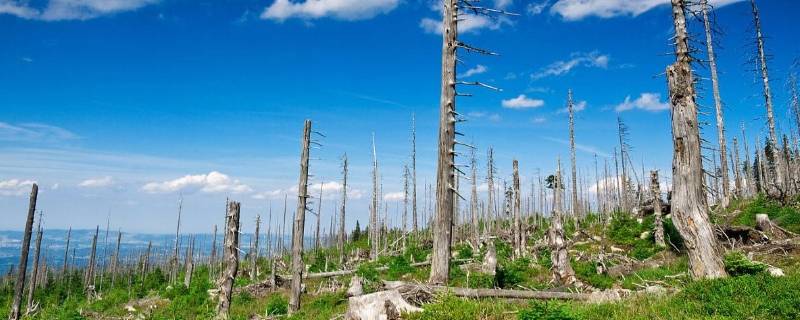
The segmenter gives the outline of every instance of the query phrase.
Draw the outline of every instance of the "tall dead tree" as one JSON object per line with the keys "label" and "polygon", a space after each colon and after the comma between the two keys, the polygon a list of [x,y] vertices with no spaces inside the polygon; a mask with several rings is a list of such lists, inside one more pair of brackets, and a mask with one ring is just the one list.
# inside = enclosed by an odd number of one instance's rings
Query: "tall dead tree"
{"label": "tall dead tree", "polygon": [[733,162],[734,160],[733,166],[735,179],[734,184],[735,195],[738,197],[743,197],[742,184],[742,177],[740,169],[740,165],[739,150],[738,141],[735,136],[733,139],[733,150],[734,148],[733,157]]}
{"label": "tall dead tree", "polygon": [[471,161],[470,165],[471,171],[471,198],[470,207],[471,221],[473,230],[473,234],[476,248],[478,248],[480,244],[480,229],[478,211],[477,179],[477,160],[475,154],[475,150],[474,147],[471,151]]}
{"label": "tall dead tree", "polygon": [[487,183],[488,187],[487,196],[488,197],[487,202],[487,216],[492,220],[493,224],[496,223],[496,216],[495,205],[494,174],[493,151],[492,147],[489,147],[487,151]]}
{"label": "tall dead tree", "polygon": [[219,282],[219,302],[216,309],[217,315],[217,319],[228,319],[229,312],[233,290],[233,285],[238,272],[239,264],[239,239],[240,217],[240,202],[229,201],[227,207],[225,235],[225,243],[223,249],[224,269]]}
{"label": "tall dead tree", "polygon": [[568,102],[569,124],[570,160],[571,158],[571,184],[572,198],[571,213],[574,220],[575,229],[578,230],[579,206],[577,182],[576,155],[575,150],[574,125],[574,112],[572,91],[571,88],[568,92]]}
{"label": "tall dead tree", "polygon": [[69,250],[71,238],[71,227],[69,227],[65,246],[64,257],[62,271],[62,275],[66,275],[68,268],[68,262]]}
{"label": "tall dead tree", "polygon": [[407,244],[408,226],[407,220],[408,216],[409,198],[409,179],[410,173],[407,165],[404,165],[403,170],[403,188],[404,186],[403,195],[403,205],[402,222],[403,242],[403,249],[405,249]]}
{"label": "tall dead tree", "polygon": [[730,199],[730,190],[729,173],[727,157],[727,141],[725,137],[725,129],[723,111],[723,107],[720,93],[716,59],[713,46],[712,30],[710,18],[708,13],[709,7],[708,0],[702,0],[702,13],[705,31],[707,52],[711,76],[713,93],[715,105],[717,131],[718,139],[720,167],[723,192],[722,204],[726,207]]}
{"label": "tall dead tree", "polygon": [[675,30],[675,48],[676,62],[667,68],[667,74],[672,110],[672,128],[674,148],[673,161],[673,190],[671,211],[675,225],[684,240],[688,252],[690,269],[693,278],[717,278],[726,276],[715,234],[709,221],[703,179],[703,167],[701,153],[697,108],[695,100],[694,78],[691,67],[692,58],[690,55],[689,40],[685,15],[686,9],[685,0],[672,0],[672,12]]}
{"label": "tall dead tree", "polygon": [[311,138],[311,120],[305,120],[305,123],[301,143],[300,171],[298,185],[298,200],[294,224],[292,243],[292,261],[291,265],[292,271],[292,278],[289,305],[289,314],[299,311],[300,306],[300,298],[303,274],[305,267],[302,256],[303,252],[303,238],[305,227],[305,213],[307,210],[308,188],[309,158]]}
{"label": "tall dead tree", "polygon": [[195,239],[193,235],[190,239],[190,242],[186,250],[185,272],[184,279],[184,285],[187,289],[190,287],[192,279],[195,266],[193,258],[194,254],[194,249]]}
{"label": "tall dead tree", "polygon": [[210,259],[210,263],[212,266],[216,263],[217,255],[217,227],[216,223],[213,227],[213,235],[211,247]]}
{"label": "tall dead tree", "polygon": [[621,209],[624,212],[629,212],[630,209],[628,195],[629,197],[628,180],[629,180],[626,162],[627,156],[627,144],[626,140],[627,136],[627,127],[620,117],[617,118],[618,126],[618,134],[620,149],[620,161],[622,173],[621,177],[618,176],[619,182],[619,190]]}
{"label": "tall dead tree", "polygon": [[411,164],[412,186],[411,196],[412,198],[412,231],[415,235],[418,231],[418,223],[417,200],[417,182],[416,159],[416,125],[415,114],[412,113],[412,147]]}
{"label": "tall dead tree", "polygon": [[372,134],[372,149],[373,161],[372,180],[373,186],[372,195],[372,199],[370,207],[369,241],[371,246],[370,259],[374,261],[377,259],[379,248],[379,239],[380,229],[378,226],[379,196],[378,173],[378,162],[377,158],[374,133]]}
{"label": "tall dead tree", "polygon": [[115,249],[115,252],[112,258],[112,271],[111,269],[112,277],[112,286],[115,282],[117,273],[119,266],[120,260],[119,258],[120,250],[122,235],[121,230],[119,230]]}
{"label": "tall dead tree", "polygon": [[85,276],[84,287],[86,290],[88,300],[92,299],[95,293],[95,282],[96,260],[97,244],[99,232],[99,226],[97,226],[96,231],[92,239],[92,243],[90,257]]}
{"label": "tall dead tree", "polygon": [[36,208],[38,193],[38,185],[33,183],[29,201],[29,205],[25,228],[21,245],[20,261],[17,270],[17,278],[15,282],[14,293],[8,320],[16,320],[20,319],[22,297],[25,286],[26,274],[28,263],[28,259],[34,219]]}
{"label": "tall dead tree", "polygon": [[39,219],[37,226],[37,236],[36,240],[32,274],[31,273],[30,280],[28,289],[28,293],[26,307],[26,314],[31,314],[34,310],[34,293],[37,286],[37,281],[39,276],[39,272],[41,252],[41,244],[43,233],[41,226],[42,218],[42,214],[40,210]]}
{"label": "tall dead tree", "polygon": [[320,229],[321,216],[322,212],[323,192],[324,180],[320,184],[320,190],[318,200],[318,206],[316,211],[310,211],[315,215],[316,219],[315,229],[314,246],[314,251],[318,250],[321,246]]}
{"label": "tall dead tree", "polygon": [[348,167],[348,161],[347,156],[345,153],[342,158],[342,173],[343,177],[342,182],[342,201],[340,210],[339,225],[338,245],[338,249],[340,254],[340,259],[339,263],[344,264],[346,256],[344,246],[347,237],[345,229],[346,206],[347,200],[347,189]]}
{"label": "tall dead tree", "polygon": [[523,256],[522,244],[525,240],[522,234],[521,207],[520,179],[519,178],[518,162],[515,158],[512,163],[513,171],[513,179],[512,183],[513,189],[513,205],[512,209],[513,219],[513,241],[514,257],[519,258]]}
{"label": "tall dead tree", "polygon": [[179,263],[180,251],[180,231],[181,223],[182,205],[183,199],[182,195],[179,195],[177,216],[176,233],[174,243],[174,250],[172,259],[172,263],[170,277],[170,282],[175,282],[177,278],[178,267]]}
{"label": "tall dead tree", "polygon": [[780,184],[782,180],[781,171],[776,169],[776,164],[775,151],[778,147],[778,143],[775,125],[772,96],[769,81],[769,77],[767,63],[767,58],[765,53],[764,40],[761,25],[759,11],[757,6],[754,0],[750,0],[756,33],[757,59],[757,64],[760,70],[763,86],[763,94],[765,102],[767,121],[769,132],[769,147],[774,152],[766,153],[770,177],[774,179],[772,183],[767,185],[774,186],[776,183],[778,188],[784,188]]}
{"label": "tall dead tree", "polygon": [[549,243],[551,251],[551,256],[553,276],[554,282],[561,285],[573,285],[577,280],[570,263],[569,255],[563,227],[563,220],[561,208],[561,203],[563,187],[561,176],[561,167],[559,158],[556,174],[551,185],[554,195],[553,213],[551,219],[551,226],[549,232]]}

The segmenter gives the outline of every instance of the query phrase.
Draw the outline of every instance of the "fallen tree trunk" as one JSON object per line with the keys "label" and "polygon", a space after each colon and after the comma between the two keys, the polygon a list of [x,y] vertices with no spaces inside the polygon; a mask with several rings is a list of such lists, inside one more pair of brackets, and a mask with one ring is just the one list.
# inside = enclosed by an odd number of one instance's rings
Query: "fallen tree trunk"
{"label": "fallen tree trunk", "polygon": [[[309,279],[328,278],[333,277],[350,275],[356,273],[357,269],[351,270],[344,270],[325,272],[304,274],[303,279]],[[429,261],[422,261],[424,262],[412,263],[409,265],[412,267],[416,267],[427,266],[432,263]],[[453,262],[460,263],[472,261],[474,259],[454,259]],[[288,281],[292,279],[292,275],[280,275],[279,277],[285,281]],[[385,266],[375,268],[375,270],[380,272],[389,270],[389,267]]]}
{"label": "fallen tree trunk", "polygon": [[400,281],[384,281],[384,290],[399,290],[401,293],[415,291],[420,291],[432,293],[450,293],[458,297],[477,298],[494,298],[517,299],[563,300],[590,300],[594,294],[584,293],[561,292],[545,291],[511,290],[503,289],[477,289],[453,287],[407,283]]}

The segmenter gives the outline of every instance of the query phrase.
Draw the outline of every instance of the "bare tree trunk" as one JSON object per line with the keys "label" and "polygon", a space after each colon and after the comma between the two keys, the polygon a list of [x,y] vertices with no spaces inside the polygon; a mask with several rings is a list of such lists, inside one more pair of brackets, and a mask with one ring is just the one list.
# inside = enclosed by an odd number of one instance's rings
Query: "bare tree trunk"
{"label": "bare tree trunk", "polygon": [[65,248],[64,254],[64,258],[62,270],[62,275],[66,276],[66,274],[68,270],[68,260],[69,252],[71,237],[71,227],[69,227]]}
{"label": "bare tree trunk", "polygon": [[497,214],[495,210],[495,199],[494,195],[495,191],[494,186],[494,171],[493,154],[493,150],[490,146],[487,152],[487,179],[488,189],[487,194],[488,198],[487,203],[487,215],[492,221],[492,226],[494,230],[491,231],[496,231],[496,216]]}
{"label": "bare tree trunk", "polygon": [[177,280],[177,275],[179,262],[180,252],[180,230],[181,222],[182,204],[183,200],[182,195],[180,195],[178,203],[177,221],[176,228],[176,234],[174,242],[174,255],[172,261],[170,276],[170,282],[173,283]]}
{"label": "bare tree trunk", "polygon": [[315,214],[316,218],[315,234],[314,243],[314,250],[317,251],[321,247],[320,230],[320,226],[322,210],[323,192],[324,181],[321,181],[320,186],[320,191],[318,201],[318,207]]}
{"label": "bare tree trunk", "polygon": [[216,263],[217,255],[217,227],[216,223],[213,227],[213,232],[212,245],[211,250],[210,263],[212,266]]}
{"label": "bare tree trunk", "polygon": [[525,239],[523,239],[522,232],[521,212],[520,203],[520,182],[518,168],[518,162],[515,158],[512,163],[513,171],[513,206],[512,210],[513,214],[513,241],[514,257],[519,258],[523,256],[522,243]]}
{"label": "bare tree trunk", "polygon": [[186,252],[185,274],[184,279],[184,285],[187,289],[190,287],[193,275],[194,269],[194,262],[193,258],[194,252],[194,245],[195,241],[194,237],[191,237],[189,245]]}
{"label": "bare tree trunk", "polygon": [[556,283],[562,285],[572,285],[577,281],[573,270],[571,266],[564,234],[561,207],[561,193],[563,189],[563,185],[561,181],[561,167],[559,158],[558,167],[553,184],[554,202],[551,227],[549,231],[549,239],[551,250],[551,257],[553,274],[553,278]]}
{"label": "bare tree trunk", "polygon": [[239,264],[239,240],[240,218],[240,203],[233,201],[229,201],[226,218],[225,243],[223,250],[223,254],[225,263],[225,268],[219,281],[219,302],[216,309],[217,315],[217,319],[228,319],[232,295],[233,285],[238,272]]}
{"label": "bare tree trunk", "polygon": [[579,223],[578,219],[579,211],[579,205],[577,185],[577,176],[574,131],[574,111],[573,104],[572,91],[571,88],[568,92],[568,102],[570,147],[571,169],[571,182],[572,199],[571,213],[574,221],[576,232],[578,229]]}
{"label": "bare tree trunk", "polygon": [[684,241],[689,257],[690,272],[694,278],[717,278],[726,276],[715,235],[708,218],[706,199],[704,195],[703,174],[697,113],[693,75],[690,64],[692,60],[689,54],[689,43],[685,15],[685,0],[672,0],[672,10],[675,28],[675,46],[676,62],[667,69],[667,74],[672,108],[672,128],[674,145],[673,168],[673,187],[672,208],[673,220]]}
{"label": "bare tree trunk", "polygon": [[651,175],[650,188],[652,193],[652,197],[655,221],[654,222],[654,234],[655,242],[658,247],[666,247],[662,217],[661,198],[661,194],[658,171],[652,170]]}
{"label": "bare tree trunk", "polygon": [[33,310],[34,304],[34,293],[37,286],[37,281],[39,276],[40,258],[41,254],[40,252],[43,233],[41,227],[42,215],[40,210],[39,220],[37,226],[37,236],[36,240],[34,257],[33,268],[28,289],[28,292],[26,308],[26,314],[29,314],[35,310]]}
{"label": "bare tree trunk", "polygon": [[14,295],[8,320],[18,320],[20,317],[22,297],[25,286],[26,274],[28,263],[27,264],[28,258],[35,212],[38,194],[38,185],[33,183],[31,194],[30,192],[29,207],[21,248],[20,261],[17,270],[17,279],[15,283]]}
{"label": "bare tree trunk", "polygon": [[97,243],[99,232],[99,226],[97,226],[96,231],[93,237],[92,243],[92,247],[90,255],[89,263],[87,267],[86,275],[84,284],[84,288],[86,288],[87,298],[90,301],[95,292],[95,286],[94,288],[95,281],[96,255],[96,251]]}
{"label": "bare tree trunk", "polygon": [[747,141],[747,138],[745,134],[745,130],[744,123],[741,123],[742,139],[744,146],[745,161],[744,168],[744,174],[746,181],[746,191],[748,196],[752,195],[755,191],[753,187],[754,187],[754,182],[753,171],[751,166],[749,149]]}
{"label": "bare tree trunk", "polygon": [[[344,247],[347,235],[346,236],[345,223],[346,213],[347,191],[348,162],[347,156],[348,155],[344,154],[342,160],[343,161],[342,168],[343,179],[342,188],[342,203],[340,213],[338,245],[338,249],[340,253],[340,259],[339,263],[344,264],[346,255]],[[415,229],[416,227],[416,220],[415,222]]]}
{"label": "bare tree trunk", "polygon": [[475,150],[473,147],[471,150],[471,199],[470,207],[474,241],[475,241],[475,246],[477,249],[480,245],[480,227],[478,213],[478,205],[477,182],[477,161],[475,155]]}
{"label": "bare tree trunk", "polygon": [[256,221],[256,225],[254,237],[254,248],[251,259],[251,280],[255,282],[258,278],[258,266],[259,250],[260,228],[261,220],[260,215],[257,215]]}
{"label": "bare tree trunk", "polygon": [[412,114],[412,156],[411,158],[412,162],[411,164],[412,176],[412,231],[415,235],[418,231],[418,227],[417,198],[417,182],[416,159],[416,125],[415,116],[416,115]]}
{"label": "bare tree trunk", "polygon": [[621,206],[621,210],[624,212],[630,213],[629,210],[630,210],[628,198],[628,178],[626,162],[626,146],[625,137],[627,132],[627,128],[620,117],[618,117],[618,133],[620,148],[620,161],[621,165],[622,173],[621,177],[618,177],[620,186],[619,187]]}
{"label": "bare tree trunk", "polygon": [[777,187],[782,189],[785,187],[781,185],[782,179],[780,170],[776,170],[776,161],[775,156],[778,146],[773,109],[773,105],[768,73],[767,62],[764,46],[764,41],[761,26],[759,12],[755,0],[751,0],[751,4],[756,32],[756,38],[758,54],[758,64],[760,68],[763,85],[763,95],[765,100],[765,104],[769,133],[769,144],[773,151],[767,154],[767,158],[769,173],[774,180],[769,186],[768,190],[773,188],[777,183]]}
{"label": "bare tree trunk", "polygon": [[118,233],[117,241],[115,249],[115,251],[112,262],[112,272],[111,270],[112,276],[112,287],[115,282],[118,269],[119,261],[120,247],[122,235],[121,230],[119,230]]}
{"label": "bare tree trunk", "polygon": [[739,149],[737,137],[733,137],[733,146],[734,150],[733,155],[734,161],[733,165],[735,177],[735,194],[738,198],[743,196],[742,185],[742,178],[740,170],[740,166]]}
{"label": "bare tree trunk", "polygon": [[454,161],[455,153],[455,128],[456,118],[455,103],[456,67],[456,53],[459,43],[457,39],[457,31],[458,11],[457,0],[444,0],[443,5],[443,31],[441,85],[438,149],[436,195],[436,213],[433,234],[433,243],[431,273],[428,281],[432,284],[446,284],[449,277],[455,193]]}
{"label": "bare tree trunk", "polygon": [[717,132],[720,157],[722,186],[723,192],[722,204],[725,208],[730,200],[730,189],[729,174],[727,158],[727,141],[725,137],[725,130],[722,101],[720,94],[718,74],[717,71],[716,56],[714,52],[712,35],[711,24],[708,12],[708,0],[703,0],[702,5],[702,10],[706,39],[707,51],[711,73],[712,86],[715,104]]}
{"label": "bare tree trunk", "polygon": [[303,237],[305,226],[305,213],[307,209],[308,187],[309,153],[311,126],[311,121],[306,119],[301,144],[300,174],[298,184],[298,201],[296,215],[294,223],[294,229],[292,243],[292,264],[291,264],[293,279],[292,278],[289,306],[289,314],[294,313],[298,311],[300,307],[300,300],[302,281],[302,277],[305,267],[302,256],[303,252]]}
{"label": "bare tree trunk", "polygon": [[379,248],[379,240],[380,228],[378,225],[379,195],[378,178],[378,164],[376,151],[374,132],[372,137],[373,169],[372,176],[373,188],[370,216],[369,233],[369,241],[371,245],[370,257],[372,261],[378,260],[377,259]]}
{"label": "bare tree trunk", "polygon": [[410,173],[407,165],[404,165],[403,171],[403,175],[404,179],[403,184],[404,189],[403,194],[403,205],[402,222],[403,242],[403,250],[405,250],[407,245],[408,227],[407,219],[408,214],[409,200],[409,177]]}

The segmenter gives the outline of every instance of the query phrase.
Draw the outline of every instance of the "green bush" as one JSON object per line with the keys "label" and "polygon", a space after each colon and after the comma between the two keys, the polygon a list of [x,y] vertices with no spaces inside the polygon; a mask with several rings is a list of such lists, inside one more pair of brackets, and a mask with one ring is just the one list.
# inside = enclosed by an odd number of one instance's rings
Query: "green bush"
{"label": "green bush", "polygon": [[597,288],[606,289],[610,288],[614,285],[614,280],[609,276],[605,274],[597,274],[596,269],[596,262],[581,262],[573,261],[572,265],[577,277],[582,280]]}
{"label": "green bush", "polygon": [[750,260],[741,252],[732,252],[725,255],[724,260],[725,268],[728,273],[733,276],[748,275],[754,275],[766,271],[768,267],[764,264],[759,262],[754,262]]}
{"label": "green bush", "polygon": [[406,274],[414,272],[414,268],[410,264],[409,260],[404,256],[395,256],[390,259],[388,265],[388,270],[387,275],[390,280],[397,280],[402,276]]}
{"label": "green bush", "polygon": [[530,306],[526,309],[521,310],[518,315],[518,320],[576,320],[581,319],[576,316],[571,314],[567,309],[565,305],[557,303],[535,301],[530,303]]}
{"label": "green bush", "polygon": [[499,287],[506,288],[510,288],[527,281],[530,270],[529,263],[530,265],[530,260],[526,258],[520,258],[513,261],[509,261],[504,263],[499,266],[496,275],[496,282]]}

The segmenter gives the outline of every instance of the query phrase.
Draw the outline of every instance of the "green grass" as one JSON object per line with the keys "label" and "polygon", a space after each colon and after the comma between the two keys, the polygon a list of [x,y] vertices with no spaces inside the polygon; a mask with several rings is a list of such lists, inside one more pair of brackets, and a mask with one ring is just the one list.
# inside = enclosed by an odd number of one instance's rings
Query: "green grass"
{"label": "green grass", "polygon": [[735,225],[742,225],[754,227],[756,222],[754,217],[758,214],[767,214],[773,222],[788,230],[796,233],[800,233],[800,210],[796,209],[797,201],[787,206],[782,206],[779,202],[768,199],[765,195],[759,194],[756,198],[751,201],[738,204],[741,213],[730,222]]}

